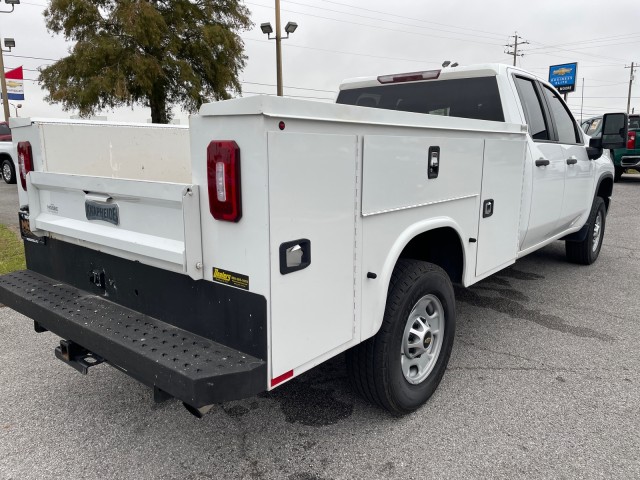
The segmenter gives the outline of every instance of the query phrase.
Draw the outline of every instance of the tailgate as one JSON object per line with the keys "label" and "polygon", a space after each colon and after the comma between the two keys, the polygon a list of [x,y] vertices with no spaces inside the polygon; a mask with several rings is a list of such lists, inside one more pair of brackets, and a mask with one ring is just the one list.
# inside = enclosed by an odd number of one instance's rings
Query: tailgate
{"label": "tailgate", "polygon": [[199,191],[197,185],[97,177],[41,172],[30,172],[28,180],[29,214],[31,230],[38,235],[47,235],[142,263],[186,274],[195,279],[202,279],[202,252],[200,222]]}

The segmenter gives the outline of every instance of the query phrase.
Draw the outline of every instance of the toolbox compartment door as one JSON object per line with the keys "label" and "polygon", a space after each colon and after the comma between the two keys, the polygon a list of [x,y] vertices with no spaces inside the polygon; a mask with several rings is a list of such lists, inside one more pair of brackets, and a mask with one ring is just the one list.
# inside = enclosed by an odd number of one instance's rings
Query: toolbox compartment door
{"label": "toolbox compartment door", "polygon": [[[356,205],[357,137],[353,135],[313,134],[268,132],[271,272],[271,337],[272,379],[311,361],[352,340],[354,333],[354,254]],[[289,254],[289,265],[281,263]]]}
{"label": "toolbox compartment door", "polygon": [[519,230],[524,172],[525,137],[513,140],[503,139],[486,139],[485,144],[482,177],[482,186],[479,219],[476,276],[480,277],[515,262],[518,250]]}

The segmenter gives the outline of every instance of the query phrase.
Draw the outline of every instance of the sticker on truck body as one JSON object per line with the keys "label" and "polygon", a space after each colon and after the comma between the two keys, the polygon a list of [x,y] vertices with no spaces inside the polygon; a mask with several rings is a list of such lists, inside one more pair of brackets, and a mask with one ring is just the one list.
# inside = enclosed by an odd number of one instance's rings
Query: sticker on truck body
{"label": "sticker on truck body", "polygon": [[214,282],[220,283],[233,286],[247,290],[249,289],[249,276],[213,267],[213,271],[212,278]]}

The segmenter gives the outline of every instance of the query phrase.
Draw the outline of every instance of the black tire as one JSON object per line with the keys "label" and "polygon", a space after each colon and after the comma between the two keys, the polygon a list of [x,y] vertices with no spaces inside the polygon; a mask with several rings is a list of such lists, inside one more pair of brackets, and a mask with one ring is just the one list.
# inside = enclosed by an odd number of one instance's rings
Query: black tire
{"label": "black tire", "polygon": [[623,168],[615,165],[614,182],[618,182],[621,178],[621,177],[624,172]]}
{"label": "black tire", "polygon": [[[356,391],[370,402],[378,405],[395,415],[402,415],[414,411],[426,402],[434,392],[442,379],[449,360],[455,335],[455,296],[451,282],[446,272],[436,265],[416,260],[400,259],[397,264],[392,275],[383,321],[380,329],[375,336],[349,350],[346,357],[349,376]],[[417,384],[409,383],[402,370],[401,352],[410,314],[417,302],[427,296],[433,296],[439,301],[444,315],[443,328],[440,350],[430,371],[425,370],[426,377]]]}
{"label": "black tire", "polygon": [[[586,238],[580,242],[565,241],[567,259],[573,263],[589,265],[595,262],[599,255],[602,245],[605,232],[606,220],[606,209],[604,201],[601,197],[596,197],[593,203],[592,208],[587,223],[588,228]],[[594,250],[594,230],[599,216],[600,218],[599,236],[597,244]]]}
{"label": "black tire", "polygon": [[10,159],[3,159],[0,166],[0,171],[4,180],[8,184],[15,184],[17,179],[16,180],[16,176],[15,169],[13,163]]}

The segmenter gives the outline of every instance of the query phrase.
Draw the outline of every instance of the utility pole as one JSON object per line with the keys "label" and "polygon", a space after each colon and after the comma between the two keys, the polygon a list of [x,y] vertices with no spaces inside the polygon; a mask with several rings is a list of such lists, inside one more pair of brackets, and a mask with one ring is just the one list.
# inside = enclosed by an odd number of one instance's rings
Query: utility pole
{"label": "utility pole", "polygon": [[582,79],[582,91],[581,98],[580,117],[580,123],[582,123],[583,106],[584,94],[584,76]]}
{"label": "utility pole", "polygon": [[629,114],[630,108],[631,94],[632,90],[632,86],[634,78],[634,68],[635,66],[633,61],[630,66],[625,66],[625,68],[630,68],[630,72],[629,89],[628,94],[627,111],[626,109],[627,114]]}
{"label": "utility pole", "polygon": [[3,50],[0,46],[0,81],[2,96],[2,100],[4,112],[5,121],[8,122],[10,115],[9,103],[8,98],[7,87],[6,83],[5,72],[3,56]]}
{"label": "utility pole", "polygon": [[525,44],[529,44],[529,41],[523,41],[520,36],[520,42],[517,32],[515,32],[514,39],[515,39],[514,44],[504,45],[508,48],[513,48],[513,51],[506,50],[505,53],[513,56],[513,66],[516,66],[517,57],[521,57],[525,54],[518,53],[518,47]]}

